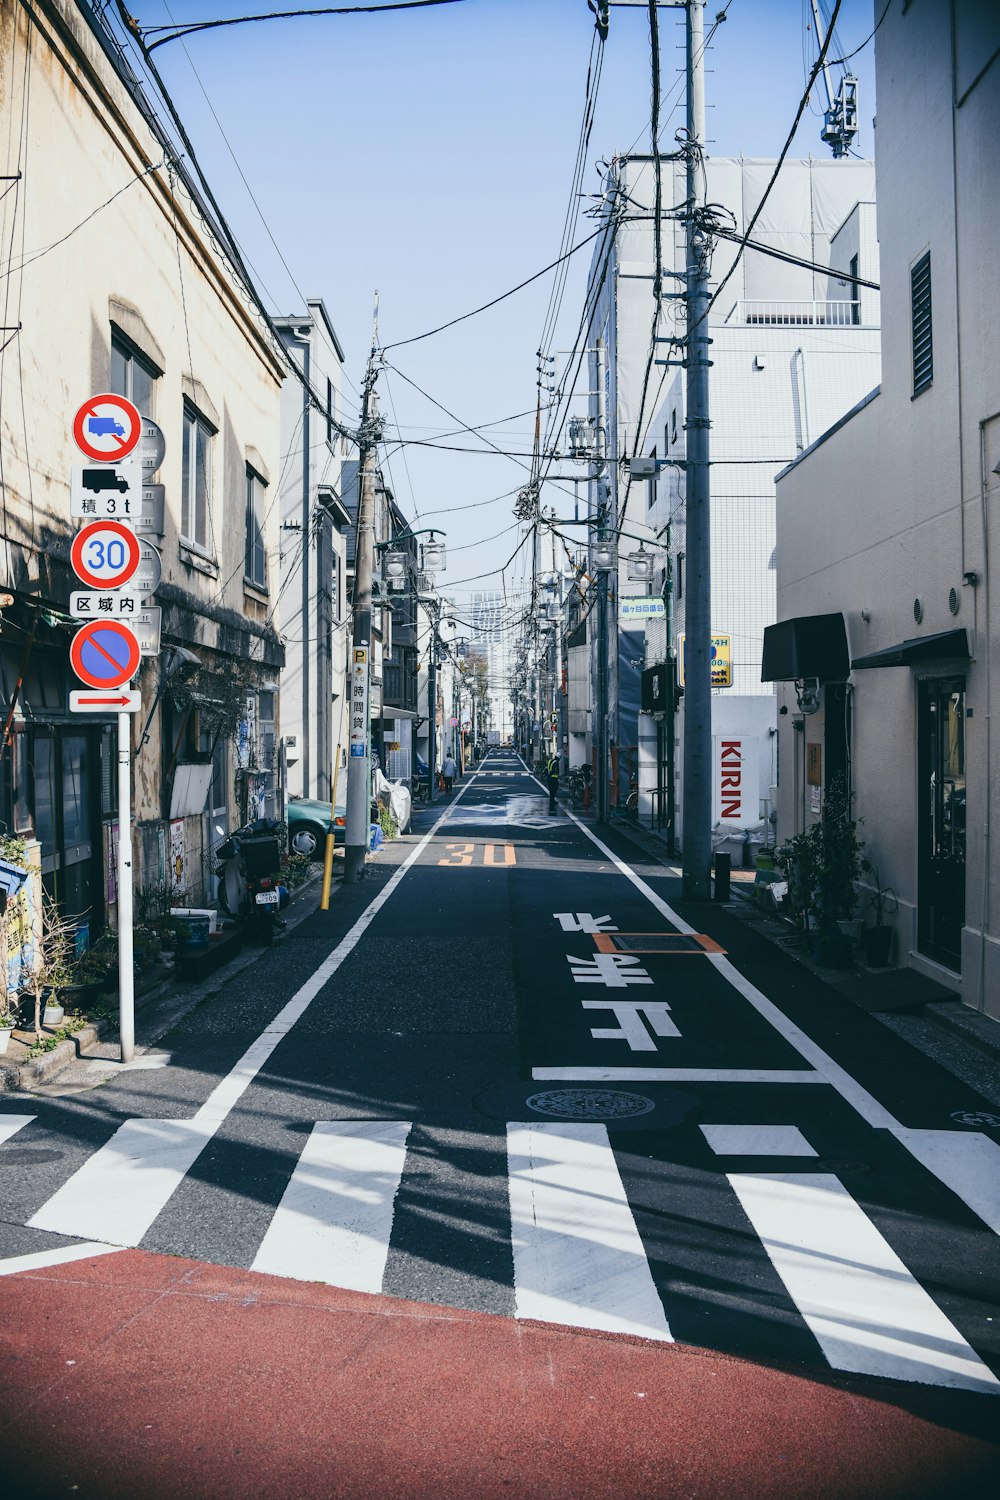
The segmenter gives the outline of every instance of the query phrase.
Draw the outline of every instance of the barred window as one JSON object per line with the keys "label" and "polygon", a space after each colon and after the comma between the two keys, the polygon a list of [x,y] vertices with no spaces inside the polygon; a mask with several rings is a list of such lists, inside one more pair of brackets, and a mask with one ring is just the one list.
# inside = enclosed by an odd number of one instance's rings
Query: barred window
{"label": "barred window", "polygon": [[932,312],[930,253],[928,251],[911,269],[911,297],[913,372],[913,394],[917,395],[932,384],[933,376]]}

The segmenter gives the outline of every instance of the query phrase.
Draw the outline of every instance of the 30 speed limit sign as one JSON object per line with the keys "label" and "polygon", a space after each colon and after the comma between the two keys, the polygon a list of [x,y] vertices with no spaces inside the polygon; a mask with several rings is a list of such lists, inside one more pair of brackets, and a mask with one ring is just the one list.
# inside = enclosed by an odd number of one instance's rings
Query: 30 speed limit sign
{"label": "30 speed limit sign", "polygon": [[100,589],[119,588],[128,583],[139,568],[141,553],[138,538],[125,524],[109,519],[93,521],[81,529],[74,538],[71,549],[71,565],[76,576],[86,585]]}

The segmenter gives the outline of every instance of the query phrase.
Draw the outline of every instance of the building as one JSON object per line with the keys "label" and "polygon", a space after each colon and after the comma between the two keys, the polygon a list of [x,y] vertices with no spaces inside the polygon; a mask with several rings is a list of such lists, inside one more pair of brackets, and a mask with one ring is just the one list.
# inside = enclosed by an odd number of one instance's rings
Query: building
{"label": "building", "polygon": [[848,777],[867,852],[894,896],[895,961],[942,980],[969,1004],[1000,1017],[1000,860],[991,842],[1000,821],[1000,781],[989,773],[998,751],[991,741],[992,690],[997,684],[997,625],[989,586],[998,540],[990,522],[1000,500],[1000,301],[993,266],[1000,230],[995,144],[1000,126],[1000,10],[982,0],[958,0],[948,7],[919,0],[887,11],[876,35],[878,215],[882,292],[882,381],[781,474],[777,487],[778,619],[765,644],[764,675],[780,684],[778,838],[785,839],[818,817],[836,775]]}
{"label": "building", "polygon": [[[336,746],[343,743],[342,719],[349,633],[347,626],[347,546],[354,515],[340,494],[343,457],[353,449],[343,435],[343,352],[323,300],[309,298],[305,315],[275,320],[288,358],[302,373],[305,382],[288,381],[283,390],[281,407],[280,552],[281,589],[278,622],[286,660],[282,680],[282,742],[289,795],[330,800]],[[313,391],[326,401],[324,410],[314,408]]]}
{"label": "building", "polygon": [[282,655],[276,625],[278,512],[271,501],[278,472],[280,387],[286,371],[282,353],[223,250],[225,234],[199,196],[95,7],[69,0],[2,1],[1,130],[9,188],[0,207],[4,245],[14,250],[6,268],[8,328],[0,358],[0,482],[3,498],[0,588],[14,598],[0,625],[0,699],[3,705],[0,818],[7,829],[39,844],[44,880],[65,911],[97,931],[115,913],[116,783],[113,721],[69,714],[70,591],[77,586],[70,569],[70,467],[80,461],[70,432],[74,411],[92,394],[108,391],[126,395],[163,430],[167,452],[158,476],[166,492],[163,515],[149,531],[162,558],[160,654],[144,657],[138,677],[143,709],[133,720],[133,841],[138,902],[203,902],[213,879],[211,852],[220,825],[268,807]]}
{"label": "building", "polygon": [[[746,799],[740,826],[763,819],[772,778],[774,711],[772,691],[759,683],[763,627],[774,619],[774,475],[828,423],[847,411],[879,376],[879,296],[851,278],[878,283],[878,253],[874,230],[874,170],[870,161],[786,161],[757,222],[751,239],[797,264],[749,246],[736,261],[737,245],[724,235],[714,241],[710,288],[722,288],[710,312],[713,366],[710,377],[713,630],[730,639],[732,683],[714,694],[715,735],[753,740],[758,769],[754,794]],[[679,367],[684,304],[677,299],[686,258],[684,225],[671,211],[687,196],[683,160],[661,164],[662,202],[668,214],[661,238],[664,293],[659,321],[653,329],[655,166],[648,155],[615,161],[605,186],[609,212],[621,215],[607,243],[600,239],[590,279],[595,311],[588,342],[590,409],[571,446],[588,463],[590,516],[604,509],[622,531],[617,568],[608,577],[604,645],[598,607],[588,615],[591,740],[596,746],[598,705],[606,703],[609,806],[624,807],[630,797],[644,821],[666,822],[666,810],[682,807],[681,754],[671,757],[677,781],[668,797],[669,736],[680,745],[682,709],[672,726],[641,711],[642,670],[675,655],[684,620],[684,376]],[[741,157],[707,159],[708,193],[720,226],[740,237],[764,196],[775,162]],[[578,734],[587,705],[579,681],[582,645],[577,634],[570,649],[571,722]],[[647,579],[630,578],[629,556],[642,549],[654,552],[654,566]],[[572,744],[569,759],[584,758]]]}

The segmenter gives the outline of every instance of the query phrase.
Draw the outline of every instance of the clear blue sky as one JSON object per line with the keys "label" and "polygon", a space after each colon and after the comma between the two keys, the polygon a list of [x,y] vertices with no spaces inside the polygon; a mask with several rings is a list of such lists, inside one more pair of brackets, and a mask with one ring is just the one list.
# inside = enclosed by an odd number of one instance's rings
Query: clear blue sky
{"label": "clear blue sky", "polygon": [[[299,289],[324,298],[347,355],[347,373],[359,387],[368,350],[373,289],[380,289],[382,343],[416,334],[491,298],[551,261],[558,252],[580,125],[594,19],[584,0],[467,0],[461,4],[384,15],[299,19],[220,29],[160,48],[154,55],[273,311],[299,311],[303,302],[269,238],[220,132],[220,123]],[[792,123],[815,47],[808,0],[733,0],[708,59],[709,138],[712,155],[776,156]],[[534,406],[536,355],[549,292],[548,277],[491,312],[388,358],[469,425],[488,423]],[[492,499],[517,487],[525,472],[507,459],[409,448],[391,459],[391,475],[405,513],[477,505],[434,520],[447,528],[450,556],[443,589],[505,561],[518,532],[483,541],[512,524],[511,499]],[[650,62],[647,10],[615,8],[611,23],[584,187],[598,189],[597,158],[648,145]],[[410,438],[427,438],[456,426],[393,373],[378,383],[383,414]],[[294,7],[296,0],[133,0],[131,8],[145,25]],[[683,12],[660,11],[663,96],[676,111],[665,138],[682,122]],[[860,78],[860,155],[873,154],[873,43],[851,63]],[[578,255],[566,292],[556,348],[569,347],[579,319],[589,248]],[[862,43],[874,26],[872,0],[844,0],[837,33],[845,53]],[[822,156],[819,98],[814,96],[790,154]],[[532,420],[524,417],[490,433],[505,449],[530,449]],[[707,25],[724,2],[706,8]],[[577,238],[594,227],[583,218]]]}

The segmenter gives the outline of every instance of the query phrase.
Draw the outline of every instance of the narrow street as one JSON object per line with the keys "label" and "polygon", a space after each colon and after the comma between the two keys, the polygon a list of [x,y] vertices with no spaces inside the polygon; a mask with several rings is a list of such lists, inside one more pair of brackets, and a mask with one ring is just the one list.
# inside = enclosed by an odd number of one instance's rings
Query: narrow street
{"label": "narrow street", "polygon": [[[976,1094],[721,910],[678,906],[674,877],[563,810],[551,818],[545,793],[512,752],[493,752],[445,807],[423,812],[412,833],[372,861],[363,886],[337,890],[330,913],[317,912],[199,1006],[132,1069],[94,1087],[78,1064],[61,1095],[5,1097],[0,1105],[0,1158],[6,1186],[0,1288],[5,1318],[31,1329],[34,1293],[70,1280],[75,1319],[87,1304],[87,1274],[103,1284],[134,1246],[155,1266],[163,1255],[228,1268],[414,1303],[655,1341],[750,1362],[765,1383],[776,1369],[863,1393],[974,1433],[995,1431],[1000,1329],[992,1316],[1000,1291],[995,1117]],[[89,1360],[68,1353],[40,1424],[86,1397]],[[976,1446],[970,1473],[995,1474],[996,1449]],[[418,1488],[310,1489],[300,1493],[427,1493]],[[322,1370],[322,1336],[292,1380]],[[824,1495],[898,1492],[843,1488],[828,1467]],[[85,1495],[137,1492],[79,1485]],[[253,1372],[233,1369],[237,1389]]]}

